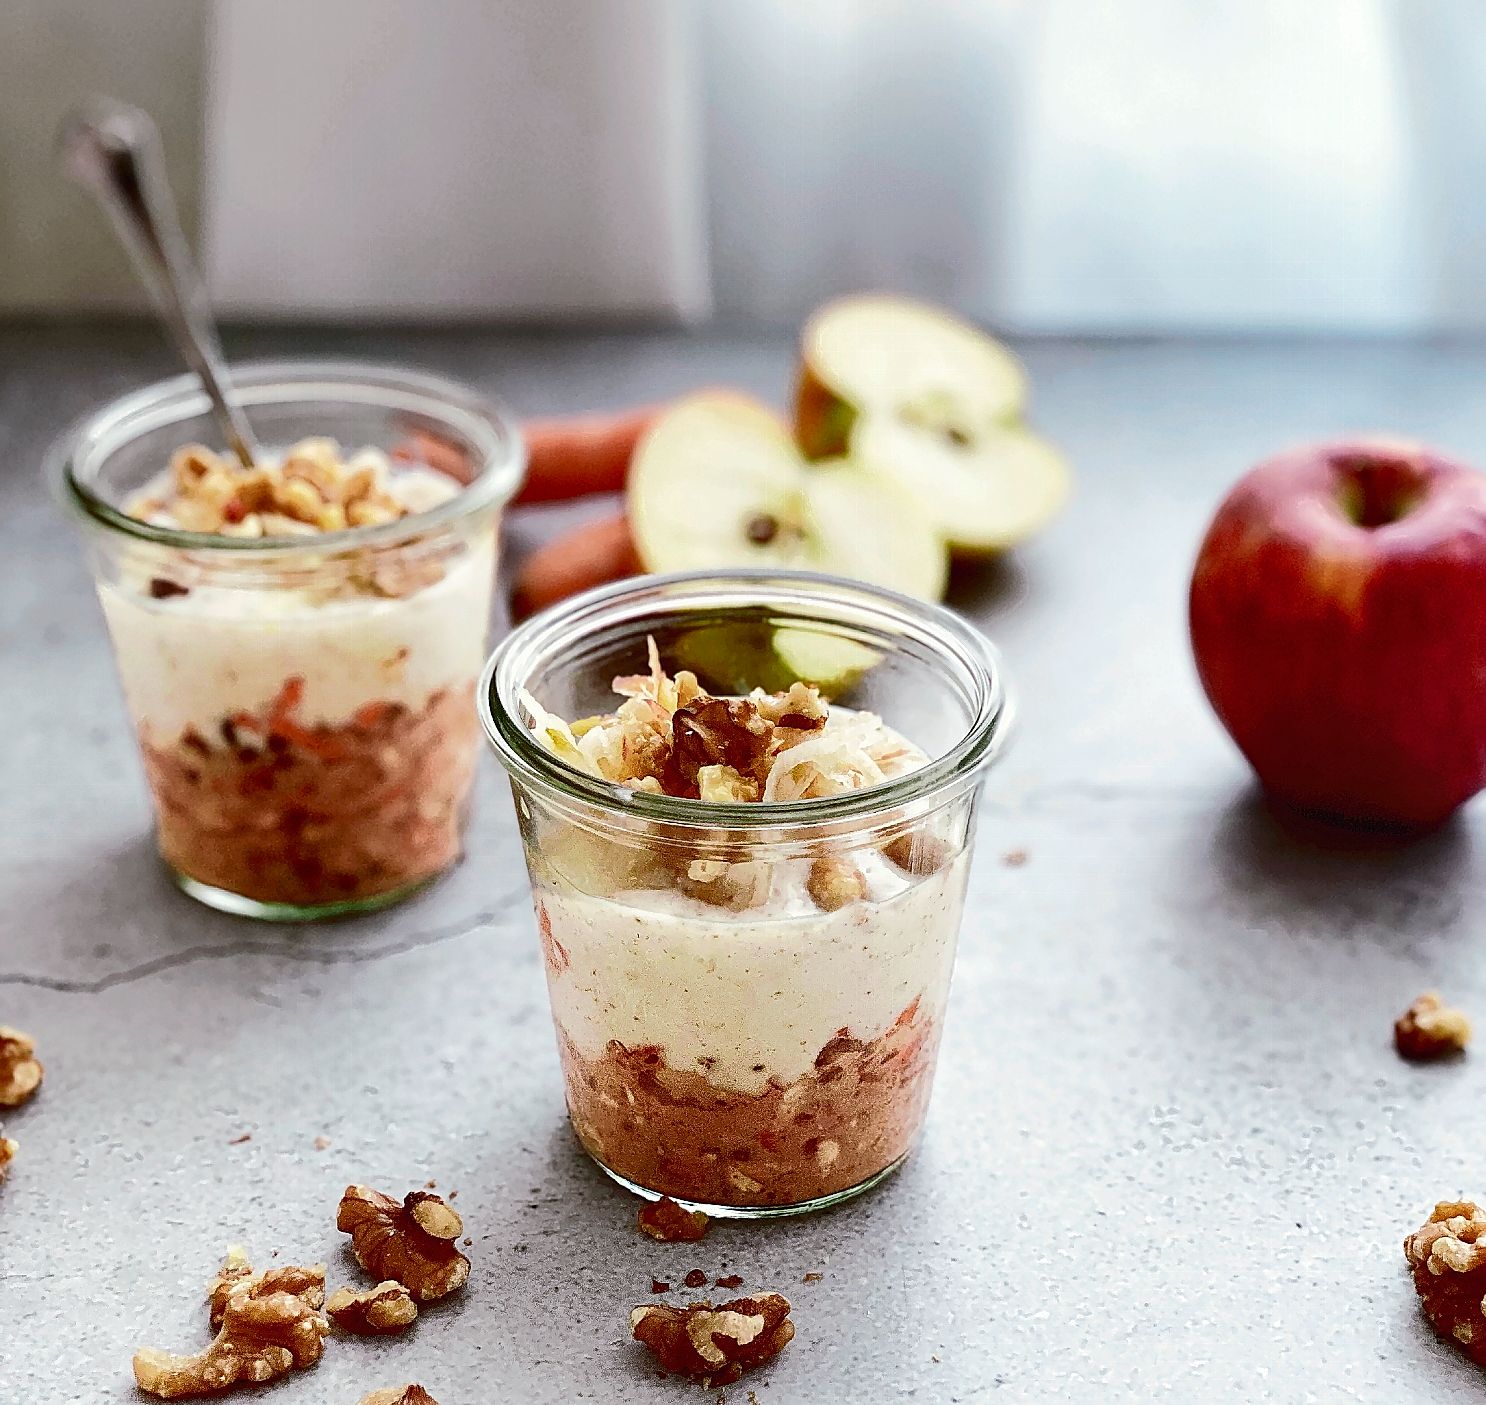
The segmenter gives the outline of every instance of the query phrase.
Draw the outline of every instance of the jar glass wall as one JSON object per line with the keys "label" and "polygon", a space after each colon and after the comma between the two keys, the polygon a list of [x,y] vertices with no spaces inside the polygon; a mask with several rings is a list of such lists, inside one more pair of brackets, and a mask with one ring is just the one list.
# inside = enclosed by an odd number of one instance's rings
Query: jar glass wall
{"label": "jar glass wall", "polygon": [[237,367],[233,382],[260,441],[274,454],[306,438],[333,438],[348,455],[369,447],[416,471],[440,482],[428,509],[372,525],[294,536],[243,537],[183,530],[130,515],[129,503],[159,477],[180,447],[217,439],[206,399],[192,376],[155,384],[102,408],[57,442],[49,465],[62,497],[83,522],[90,559],[152,795],[161,854],[185,891],[215,906],[253,916],[296,919],[360,910],[396,901],[455,861],[479,742],[473,699],[487,638],[500,509],[522,477],[523,452],[512,424],[470,392],[435,377],[359,365],[284,363]]}
{"label": "jar glass wall", "polygon": [[[745,573],[644,578],[583,596],[521,626],[498,649],[479,691],[487,733],[510,774],[531,878],[571,1118],[582,1145],[612,1177],[634,1190],[738,1217],[786,1214],[830,1204],[872,1185],[903,1161],[919,1134],[928,1101],[961,918],[980,779],[1006,738],[1009,716],[995,653],[977,632],[949,613],[884,591],[819,576]],[[811,681],[839,708],[871,712],[927,755],[927,763],[885,783],[816,799],[716,804],[612,783],[564,764],[534,737],[530,702],[569,720],[613,710],[612,679],[643,669],[651,639],[668,674],[689,668],[712,695],[732,697]]]}

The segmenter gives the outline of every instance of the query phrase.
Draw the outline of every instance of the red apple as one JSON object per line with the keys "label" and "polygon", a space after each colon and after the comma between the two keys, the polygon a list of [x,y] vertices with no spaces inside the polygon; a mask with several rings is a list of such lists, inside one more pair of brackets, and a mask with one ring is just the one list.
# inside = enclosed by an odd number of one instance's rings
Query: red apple
{"label": "red apple", "polygon": [[1202,685],[1221,720],[1272,796],[1303,810],[1383,825],[1421,828],[1439,823],[1486,784],[1486,475],[1422,446],[1384,439],[1358,439],[1297,448],[1264,462],[1239,481],[1217,512],[1199,552],[1190,593],[1190,636]]}

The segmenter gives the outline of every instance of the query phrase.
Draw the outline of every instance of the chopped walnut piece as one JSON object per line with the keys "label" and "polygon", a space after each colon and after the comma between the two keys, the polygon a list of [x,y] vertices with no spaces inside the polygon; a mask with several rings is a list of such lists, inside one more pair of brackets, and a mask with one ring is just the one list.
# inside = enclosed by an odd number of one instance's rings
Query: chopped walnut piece
{"label": "chopped walnut piece", "polygon": [[211,1327],[215,1329],[222,1324],[228,1300],[233,1293],[245,1287],[256,1295],[275,1292],[286,1292],[301,1298],[311,1309],[318,1310],[325,1304],[325,1264],[304,1266],[282,1265],[255,1273],[241,1246],[230,1246],[223,1264],[208,1290]]}
{"label": "chopped walnut piece", "polygon": [[0,1026],[0,1107],[14,1108],[20,1106],[33,1096],[41,1084],[44,1070],[40,1062],[36,1060],[34,1042],[29,1036],[13,1028]]}
{"label": "chopped walnut piece", "polygon": [[812,1284],[822,1282],[824,1275],[819,1272],[806,1272],[802,1278],[802,1282],[806,1284]]}
{"label": "chopped walnut piece", "polygon": [[381,1280],[394,1280],[406,1286],[419,1303],[438,1299],[462,1287],[468,1279],[471,1263],[452,1243],[464,1231],[459,1215],[437,1196],[424,1192],[411,1192],[402,1203],[366,1186],[351,1185],[346,1189],[338,1209],[337,1228],[352,1236],[352,1248],[361,1266]]}
{"label": "chopped walnut piece", "polygon": [[707,1282],[708,1275],[700,1267],[687,1272],[683,1280],[685,1287],[696,1288],[704,1286]]}
{"label": "chopped walnut piece", "polygon": [[701,770],[723,766],[741,778],[763,779],[758,773],[766,759],[774,727],[762,717],[752,700],[703,696],[675,711],[671,717],[672,739],[668,764],[660,779],[668,794],[699,798]]}
{"label": "chopped walnut piece", "polygon": [[1478,1364],[1486,1365],[1486,1234],[1486,1211],[1469,1201],[1437,1203],[1428,1221],[1404,1241],[1404,1249],[1425,1314],[1438,1335],[1458,1348]]}
{"label": "chopped walnut piece", "polygon": [[775,1357],[794,1336],[794,1325],[789,1319],[790,1303],[778,1293],[740,1298],[713,1308],[710,1303],[697,1303],[684,1308],[653,1304],[637,1306],[631,1313],[631,1334],[651,1351],[660,1366],[669,1373],[687,1376],[709,1388],[728,1384]]}
{"label": "chopped walnut piece", "polygon": [[671,1198],[663,1196],[658,1201],[643,1203],[638,1212],[638,1228],[651,1238],[660,1242],[695,1242],[704,1237],[709,1224],[709,1217],[702,1211],[684,1209]]}
{"label": "chopped walnut piece", "polygon": [[1417,998],[1394,1025],[1394,1044],[1400,1056],[1411,1061],[1431,1061],[1464,1051],[1471,1037],[1471,1024],[1462,1010],[1444,1005],[1437,992],[1427,992]]}
{"label": "chopped walnut piece", "polygon": [[18,1143],[7,1137],[0,1135],[0,1184],[4,1183],[10,1167],[19,1149]]}
{"label": "chopped walnut piece", "polygon": [[730,1290],[735,1290],[742,1286],[744,1280],[741,1275],[733,1274],[714,1279],[714,1286]]}
{"label": "chopped walnut piece", "polygon": [[917,831],[900,835],[883,846],[883,853],[898,867],[917,877],[929,876],[943,868],[950,858],[949,846],[944,840],[930,833]]}
{"label": "chopped walnut piece", "polygon": [[850,859],[837,855],[823,855],[813,860],[807,882],[807,889],[815,904],[824,911],[832,912],[864,899],[869,895],[864,874]]}
{"label": "chopped walnut piece", "polygon": [[[329,1324],[305,1293],[286,1289],[284,1283],[313,1281],[317,1270],[285,1267],[260,1274],[244,1273],[246,1262],[232,1255],[211,1288],[214,1317],[221,1323],[216,1339],[197,1355],[176,1355],[148,1347],[133,1356],[134,1377],[139,1388],[164,1400],[214,1394],[240,1382],[262,1383],[318,1363]],[[323,1301],[323,1270],[317,1272]],[[223,1277],[230,1270],[235,1277],[224,1285]]]}
{"label": "chopped walnut piece", "polygon": [[363,1398],[359,1405],[439,1405],[421,1385],[410,1384],[403,1387],[395,1387],[374,1391]]}
{"label": "chopped walnut piece", "polygon": [[358,1292],[346,1286],[333,1293],[326,1304],[327,1315],[341,1328],[356,1335],[388,1335],[404,1330],[413,1324],[418,1314],[417,1304],[405,1285],[389,1279],[370,1289]]}

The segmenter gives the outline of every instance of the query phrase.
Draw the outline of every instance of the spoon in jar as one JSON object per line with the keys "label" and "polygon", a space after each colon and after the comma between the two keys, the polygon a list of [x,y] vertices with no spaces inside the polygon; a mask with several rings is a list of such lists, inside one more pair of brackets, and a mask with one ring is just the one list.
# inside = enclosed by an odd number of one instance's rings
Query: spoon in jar
{"label": "spoon in jar", "polygon": [[67,174],[92,193],[106,212],[184,360],[200,378],[225,441],[245,467],[253,467],[262,455],[241,406],[234,399],[220,341],[203,286],[188,249],[165,172],[162,143],[153,120],[142,109],[107,99],[95,99],[73,112],[59,130],[58,151]]}

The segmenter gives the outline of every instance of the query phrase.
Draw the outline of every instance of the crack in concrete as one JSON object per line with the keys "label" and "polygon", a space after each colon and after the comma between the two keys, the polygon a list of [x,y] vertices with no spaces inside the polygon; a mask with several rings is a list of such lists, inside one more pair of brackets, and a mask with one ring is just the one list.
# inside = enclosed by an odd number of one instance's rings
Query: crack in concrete
{"label": "crack in concrete", "polygon": [[92,978],[57,977],[25,972],[0,973],[0,987],[32,987],[65,994],[95,995],[205,961],[228,960],[243,956],[271,956],[316,966],[369,964],[458,939],[488,925],[515,905],[528,891],[525,884],[469,918],[374,947],[313,947],[252,938],[189,947]]}

